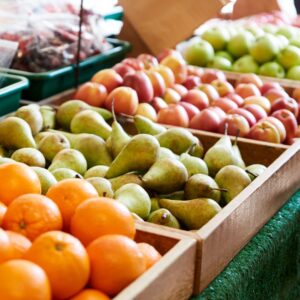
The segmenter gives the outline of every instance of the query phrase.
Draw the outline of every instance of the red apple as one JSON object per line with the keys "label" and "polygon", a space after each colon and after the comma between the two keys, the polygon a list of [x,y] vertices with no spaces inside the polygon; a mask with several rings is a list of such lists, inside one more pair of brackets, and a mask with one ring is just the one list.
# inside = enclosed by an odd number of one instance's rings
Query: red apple
{"label": "red apple", "polygon": [[186,111],[188,114],[190,120],[197,114],[201,111],[194,105],[190,103],[186,102],[180,101],[178,104],[182,106]]}
{"label": "red apple", "polygon": [[144,66],[143,62],[135,58],[126,58],[124,59],[120,62],[129,66],[135,70],[138,71],[143,70],[145,66]]}
{"label": "red apple", "polygon": [[189,75],[186,80],[183,84],[183,86],[184,86],[189,90],[190,90],[196,87],[200,86],[201,82],[199,77],[198,76],[190,75]]}
{"label": "red apple", "polygon": [[210,103],[211,103],[220,98],[220,96],[218,92],[212,85],[208,84],[202,84],[197,88],[202,91],[206,94],[208,98]]}
{"label": "red apple", "polygon": [[242,83],[238,85],[237,86],[235,90],[236,94],[240,95],[244,99],[251,96],[259,96],[261,95],[260,91],[257,86],[252,83]]}
{"label": "red apple", "polygon": [[237,109],[238,107],[238,105],[233,101],[229,99],[225,98],[219,98],[219,99],[213,102],[212,105],[220,108],[226,113],[233,109]]}
{"label": "red apple", "polygon": [[300,88],[295,88],[292,93],[292,98],[293,98],[298,102],[300,102]]}
{"label": "red apple", "polygon": [[295,138],[300,138],[300,125],[298,125],[297,132],[296,130]]}
{"label": "red apple", "polygon": [[103,106],[104,102],[107,97],[108,96],[107,91],[104,85],[96,83],[97,82],[87,82],[85,83],[79,87],[74,96],[74,99],[82,100],[90,105],[99,107]]}
{"label": "red apple", "polygon": [[161,51],[157,56],[158,61],[160,62],[166,57],[170,55],[174,55],[179,57],[182,58],[182,55],[177,51],[173,49],[165,49]]}
{"label": "red apple", "polygon": [[108,93],[109,93],[114,89],[118,87],[123,84],[123,79],[115,70],[111,69],[105,69],[98,72],[92,77],[91,81],[94,82],[104,85],[106,88]]}
{"label": "red apple", "polygon": [[282,122],[278,119],[274,117],[270,116],[271,117],[267,117],[261,120],[260,122],[265,121],[267,121],[274,125],[277,129],[279,133],[280,137],[280,142],[283,142],[286,138],[286,130]]}
{"label": "red apple", "polygon": [[181,97],[184,97],[188,92],[187,88],[180,84],[175,84],[172,86],[172,90],[173,89],[178,93],[179,93]]}
{"label": "red apple", "polygon": [[245,109],[253,114],[257,121],[266,117],[267,117],[267,113],[266,112],[260,105],[254,104],[250,104],[243,106],[243,109]]}
{"label": "red apple", "polygon": [[162,98],[158,97],[154,97],[152,101],[150,103],[154,108],[157,111],[155,112],[159,112],[162,109],[168,107],[168,105]]}
{"label": "red apple", "polygon": [[286,109],[290,111],[297,117],[299,111],[298,104],[295,99],[289,98],[279,98],[273,102],[271,106],[271,112],[273,112],[282,109]]}
{"label": "red apple", "polygon": [[145,117],[155,122],[157,121],[157,114],[154,108],[148,103],[139,103],[137,110],[136,115],[140,115]]}
{"label": "red apple", "polygon": [[248,137],[249,138],[257,140],[264,141],[272,143],[280,143],[280,135],[277,129],[274,125],[267,121],[263,121],[254,125],[250,130]]}
{"label": "red apple", "polygon": [[166,87],[165,82],[162,76],[158,72],[149,70],[146,70],[145,73],[148,77],[150,80],[152,84],[154,93],[154,97],[159,97],[163,96],[166,90]]}
{"label": "red apple", "polygon": [[257,122],[255,116],[249,111],[243,108],[236,108],[238,109],[233,109],[228,112],[230,114],[238,114],[244,117],[248,122],[250,127],[252,127]]}
{"label": "red apple", "polygon": [[300,110],[300,102],[298,102],[298,110],[297,123],[300,124],[300,112],[299,114]]}
{"label": "red apple", "polygon": [[160,74],[163,78],[165,82],[167,88],[168,87],[172,87],[175,83],[175,77],[173,72],[169,67],[161,65],[157,65],[159,66],[151,67],[153,68],[149,69],[157,72],[160,73]]}
{"label": "red apple", "polygon": [[201,82],[206,83],[210,83],[215,80],[219,80],[226,81],[226,77],[224,73],[221,71],[217,70],[213,70],[207,69],[207,71],[206,69],[201,77]]}
{"label": "red apple", "polygon": [[269,100],[266,97],[262,96],[251,96],[244,99],[244,105],[255,104],[259,105],[265,110],[267,114],[269,114],[271,110],[271,104]]}
{"label": "red apple", "polygon": [[169,104],[173,104],[177,103],[181,100],[181,96],[173,89],[171,88],[167,88],[166,90],[163,98],[166,103]]}
{"label": "red apple", "polygon": [[189,66],[188,64],[187,69],[188,76],[191,75],[197,76],[201,78],[201,77],[204,73],[203,69],[199,67],[190,65]]}
{"label": "red apple", "polygon": [[262,87],[260,89],[262,95],[265,96],[266,91],[267,93],[270,89],[281,90],[282,90],[282,88],[279,83],[275,82],[268,82],[264,83]]}
{"label": "red apple", "polygon": [[260,89],[263,85],[263,83],[260,77],[255,74],[251,73],[249,74],[242,74],[239,78],[236,83],[236,86],[242,83],[251,83],[255,85]]}
{"label": "red apple", "polygon": [[287,136],[287,139],[293,138],[295,136],[297,129],[298,126],[296,118],[294,114],[288,110],[284,109],[280,109],[282,110],[278,110],[273,113],[272,116],[278,119],[282,122],[285,127]]}
{"label": "red apple", "polygon": [[139,102],[149,102],[153,99],[154,93],[153,87],[151,82],[148,76],[142,71],[138,71],[134,74],[127,74],[124,78],[124,86],[127,86],[133,88],[137,92],[139,100]]}
{"label": "red apple", "polygon": [[279,98],[289,98],[289,95],[282,89],[270,89],[263,95],[267,98],[268,98],[271,103],[278,99]]}
{"label": "red apple", "polygon": [[172,71],[175,77],[175,83],[177,83],[181,84],[186,81],[187,77],[187,66],[185,60],[181,57],[179,57],[174,55],[170,55],[166,57],[160,62],[160,65],[162,65],[170,68]]}
{"label": "red apple", "polygon": [[226,95],[226,98],[228,98],[233,101],[239,106],[242,106],[244,102],[244,99],[242,97],[235,93],[230,93]]}
{"label": "red apple", "polygon": [[219,130],[220,134],[225,132],[226,125],[227,127],[227,131],[228,135],[245,137],[249,133],[250,129],[249,123],[248,122],[245,117],[239,114],[230,114],[226,116],[226,117],[220,125]]}
{"label": "red apple", "polygon": [[135,72],[135,70],[131,67],[128,65],[121,63],[116,64],[113,68],[123,79],[127,74],[134,74]]}
{"label": "red apple", "polygon": [[190,122],[190,126],[188,127],[195,129],[209,131],[213,132],[217,132],[221,122],[221,120],[217,113],[211,109],[207,108],[202,111],[193,117],[193,118]]}
{"label": "red apple", "polygon": [[143,53],[141,54],[137,57],[137,60],[141,61],[143,64],[145,69],[148,69],[154,66],[156,66],[158,65],[158,61],[156,57],[152,55]]}
{"label": "red apple", "polygon": [[217,113],[220,118],[221,122],[226,118],[227,114],[219,107],[216,106],[212,106],[208,108],[208,109],[212,110]]}
{"label": "red apple", "polygon": [[209,101],[207,95],[203,92],[199,90],[195,89],[193,89],[189,91],[188,92],[182,99],[182,101],[190,103],[194,105],[200,110],[201,110],[208,107],[209,105]]}
{"label": "red apple", "polygon": [[223,97],[230,93],[232,93],[234,92],[234,88],[233,87],[230,83],[225,80],[222,80],[218,79],[211,82],[212,86],[214,86],[221,97]]}
{"label": "red apple", "polygon": [[165,108],[159,111],[158,116],[158,123],[169,125],[184,127],[188,127],[189,123],[189,119],[188,115],[186,111],[182,106],[176,104],[172,104]]}

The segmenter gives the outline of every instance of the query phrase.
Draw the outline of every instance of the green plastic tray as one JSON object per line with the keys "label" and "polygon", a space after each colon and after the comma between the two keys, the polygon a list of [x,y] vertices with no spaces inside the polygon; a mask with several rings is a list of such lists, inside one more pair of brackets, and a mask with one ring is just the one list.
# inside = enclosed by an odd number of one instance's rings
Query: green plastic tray
{"label": "green plastic tray", "polygon": [[2,116],[11,112],[15,111],[19,107],[21,96],[22,91],[28,87],[29,86],[29,82],[26,78],[18,76],[11,75],[5,74],[0,73],[0,116]]}
{"label": "green plastic tray", "polygon": [[108,19],[119,20],[121,21],[123,19],[124,13],[123,8],[120,6],[116,6],[111,12],[105,15],[104,14],[104,19]]}
{"label": "green plastic tray", "polygon": [[[22,93],[22,98],[27,100],[36,101],[44,99],[68,89],[73,88],[76,83],[75,77],[76,73],[75,65],[68,66],[42,73],[34,73],[12,69],[7,69],[6,71],[11,74],[26,77],[30,83],[30,88]],[[98,71],[112,66],[122,60],[127,52],[131,49],[130,43],[114,39],[107,39],[114,47],[110,50],[104,53],[90,57],[80,63],[79,66],[80,70],[79,83],[83,83],[91,79],[92,76]]]}

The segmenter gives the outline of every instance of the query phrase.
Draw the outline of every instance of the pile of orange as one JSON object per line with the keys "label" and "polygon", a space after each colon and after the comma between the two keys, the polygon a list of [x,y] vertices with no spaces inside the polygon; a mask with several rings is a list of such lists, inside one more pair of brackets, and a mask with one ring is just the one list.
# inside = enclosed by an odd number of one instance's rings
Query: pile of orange
{"label": "pile of orange", "polygon": [[112,199],[99,197],[93,186],[83,179],[66,179],[51,187],[45,196],[41,195],[41,187],[37,176],[31,168],[21,163],[7,163],[0,166],[0,282],[1,299],[12,300],[46,300],[50,299],[97,300],[106,300],[116,295],[160,259],[160,255],[151,245],[144,243],[139,244],[133,241],[136,232],[134,219],[127,208]]}

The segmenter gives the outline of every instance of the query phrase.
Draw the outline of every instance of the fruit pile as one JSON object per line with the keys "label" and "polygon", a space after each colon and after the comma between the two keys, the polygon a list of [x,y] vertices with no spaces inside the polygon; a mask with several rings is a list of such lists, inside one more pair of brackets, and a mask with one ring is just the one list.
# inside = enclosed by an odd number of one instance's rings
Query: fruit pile
{"label": "fruit pile", "polygon": [[204,31],[202,35],[182,44],[184,57],[189,64],[200,66],[228,70],[245,73],[256,73],[261,75],[287,79],[300,80],[300,38],[300,29],[290,26],[276,26],[272,25],[258,26],[249,25],[245,26],[233,23],[229,26],[215,26]]}
{"label": "fruit pile", "polygon": [[77,91],[73,98],[82,100],[92,105],[104,107],[112,111],[112,104],[114,100],[114,109],[117,114],[134,115],[141,115],[159,123],[214,132],[223,133],[226,123],[228,126],[228,134],[269,142],[292,144],[295,137],[299,137],[300,132],[298,125],[300,117],[299,113],[300,89],[295,89],[291,96],[277,83],[264,83],[256,74],[244,74],[234,83],[229,82],[222,71],[212,70],[203,70],[198,67],[191,66],[186,64],[179,52],[172,50],[165,50],[157,58],[151,55],[143,54],[136,58],[127,58],[112,68],[100,71],[94,75],[91,81],[81,86]]}

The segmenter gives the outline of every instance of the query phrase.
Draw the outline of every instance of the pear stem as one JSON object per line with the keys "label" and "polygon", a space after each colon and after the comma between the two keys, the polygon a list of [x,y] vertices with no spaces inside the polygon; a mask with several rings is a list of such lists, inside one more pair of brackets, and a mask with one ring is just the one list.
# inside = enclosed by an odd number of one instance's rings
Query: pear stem
{"label": "pear stem", "polygon": [[112,101],[112,113],[113,119],[116,123],[116,117],[114,107],[115,98],[113,98]]}
{"label": "pear stem", "polygon": [[240,133],[240,129],[237,129],[237,133],[235,137],[234,145],[237,145],[238,140]]}
{"label": "pear stem", "polygon": [[193,151],[197,144],[195,143],[194,143],[184,152],[188,154]]}
{"label": "pear stem", "polygon": [[256,178],[256,177],[260,176],[259,175],[252,172],[248,170],[244,170],[247,171],[245,172],[251,175]]}
{"label": "pear stem", "polygon": [[210,188],[211,190],[215,190],[223,192],[228,192],[228,190],[224,188]]}
{"label": "pear stem", "polygon": [[133,119],[133,116],[123,113],[120,113],[121,116],[131,119]]}

